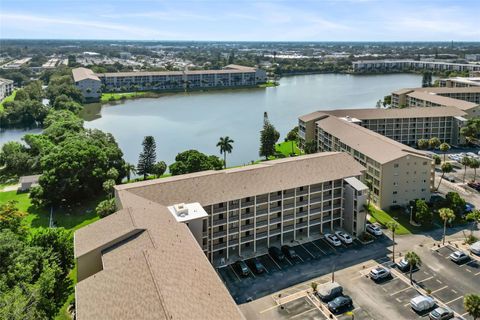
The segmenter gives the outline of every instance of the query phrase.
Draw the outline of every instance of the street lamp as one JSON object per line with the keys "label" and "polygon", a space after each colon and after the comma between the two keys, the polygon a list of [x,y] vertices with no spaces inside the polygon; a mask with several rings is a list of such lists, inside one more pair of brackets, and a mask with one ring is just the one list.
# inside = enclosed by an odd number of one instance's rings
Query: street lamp
{"label": "street lamp", "polygon": [[410,206],[410,222],[412,225],[413,219],[413,206]]}

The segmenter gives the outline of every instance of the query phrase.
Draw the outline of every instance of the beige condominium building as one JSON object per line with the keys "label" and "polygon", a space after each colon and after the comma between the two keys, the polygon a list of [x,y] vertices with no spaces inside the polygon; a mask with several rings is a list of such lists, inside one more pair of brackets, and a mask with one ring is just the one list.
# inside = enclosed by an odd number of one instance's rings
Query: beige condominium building
{"label": "beige condominium building", "polygon": [[[98,98],[102,92],[130,91],[149,90],[158,91],[211,88],[242,87],[256,86],[256,85],[267,81],[267,76],[264,70],[256,68],[237,65],[232,64],[225,67],[221,70],[161,71],[142,71],[126,72],[104,73],[95,73],[89,69],[83,68],[73,69],[74,82],[86,97]],[[92,85],[102,90],[92,89]]]}
{"label": "beige condominium building", "polygon": [[480,71],[480,65],[476,64],[466,64],[454,63],[439,61],[427,61],[405,60],[365,60],[361,61],[356,61],[352,63],[353,71],[358,73],[367,72],[377,72],[381,71],[398,72],[406,70],[420,70],[443,71],[470,71],[468,72]]}
{"label": "beige condominium building", "polygon": [[478,116],[480,116],[480,87],[461,87],[457,88],[447,87],[430,87],[428,88],[408,88],[399,90],[392,93],[392,107],[444,107],[446,106],[458,108],[466,113],[465,117],[468,118]]}
{"label": "beige condominium building", "polygon": [[[480,87],[480,77],[454,77],[452,78],[440,79],[439,82],[440,87],[456,87],[454,88],[463,87]],[[480,72],[480,70],[477,71]]]}
{"label": "beige condominium building", "polygon": [[312,140],[316,142],[318,151],[339,151],[346,152],[353,156],[361,165],[367,167],[363,179],[372,181],[372,200],[375,205],[381,208],[387,208],[394,205],[407,205],[411,200],[420,199],[429,200],[434,180],[434,171],[431,159],[423,153],[359,125],[355,119],[344,117],[340,117],[324,112],[315,112],[299,118],[299,133],[301,145],[306,141]]}
{"label": "beige condominium building", "polygon": [[0,78],[0,101],[1,101],[8,96],[12,94],[14,88],[13,81],[9,79]]}
{"label": "beige condominium building", "polygon": [[341,228],[356,234],[364,232],[366,215],[364,210],[368,189],[359,179],[366,169],[346,153],[327,152],[272,161],[246,167],[217,171],[208,171],[117,186],[115,192],[118,212],[75,232],[75,256],[77,261],[76,314],[78,320],[99,319],[239,319],[243,317],[212,266],[264,253],[269,246],[316,239],[326,232]]}

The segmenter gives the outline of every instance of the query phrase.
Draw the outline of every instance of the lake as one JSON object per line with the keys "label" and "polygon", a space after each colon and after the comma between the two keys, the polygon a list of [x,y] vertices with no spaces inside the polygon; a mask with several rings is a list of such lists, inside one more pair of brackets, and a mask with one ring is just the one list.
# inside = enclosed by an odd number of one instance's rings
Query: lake
{"label": "lake", "polygon": [[[259,135],[263,122],[263,113],[267,111],[270,120],[281,134],[281,142],[290,129],[297,125],[299,116],[311,112],[322,109],[375,107],[378,100],[400,88],[421,86],[422,75],[412,74],[367,75],[319,74],[286,77],[282,78],[278,87],[259,89],[244,89],[175,94],[154,98],[128,100],[118,104],[101,106],[94,104],[86,106],[84,115],[86,128],[97,128],[113,134],[124,153],[126,161],[136,164],[144,136],[153,135],[157,143],[157,159],[172,164],[177,153],[190,149],[196,149],[207,154],[220,155],[216,144],[221,136],[228,136],[234,140],[233,152],[226,157],[229,166],[246,164],[259,158]],[[19,131],[11,132],[11,130],[0,133],[0,143],[13,139],[18,140],[23,133]]]}

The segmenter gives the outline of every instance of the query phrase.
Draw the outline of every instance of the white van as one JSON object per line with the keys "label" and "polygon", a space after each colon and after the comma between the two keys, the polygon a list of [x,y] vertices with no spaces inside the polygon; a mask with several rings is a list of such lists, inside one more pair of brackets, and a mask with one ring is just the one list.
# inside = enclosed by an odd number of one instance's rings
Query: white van
{"label": "white van", "polygon": [[413,309],[418,312],[423,312],[428,310],[434,307],[436,303],[434,299],[433,298],[428,296],[419,295],[410,300],[410,304],[412,308]]}

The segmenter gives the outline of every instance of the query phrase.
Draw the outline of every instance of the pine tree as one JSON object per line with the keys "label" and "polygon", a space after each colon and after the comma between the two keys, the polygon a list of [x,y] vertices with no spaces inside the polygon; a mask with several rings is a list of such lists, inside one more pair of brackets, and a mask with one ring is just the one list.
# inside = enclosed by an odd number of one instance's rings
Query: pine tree
{"label": "pine tree", "polygon": [[156,145],[155,140],[153,136],[146,136],[142,144],[143,146],[143,151],[140,153],[137,168],[137,172],[139,175],[143,175],[145,180],[147,178],[148,174],[153,173],[154,169],[154,165],[156,161]]}
{"label": "pine tree", "polygon": [[260,143],[261,144],[259,152],[260,156],[265,156],[266,160],[268,160],[268,157],[275,154],[275,145],[278,140],[280,136],[279,132],[275,128],[269,121],[267,113],[265,111],[264,116],[264,123],[263,128],[261,132]]}

